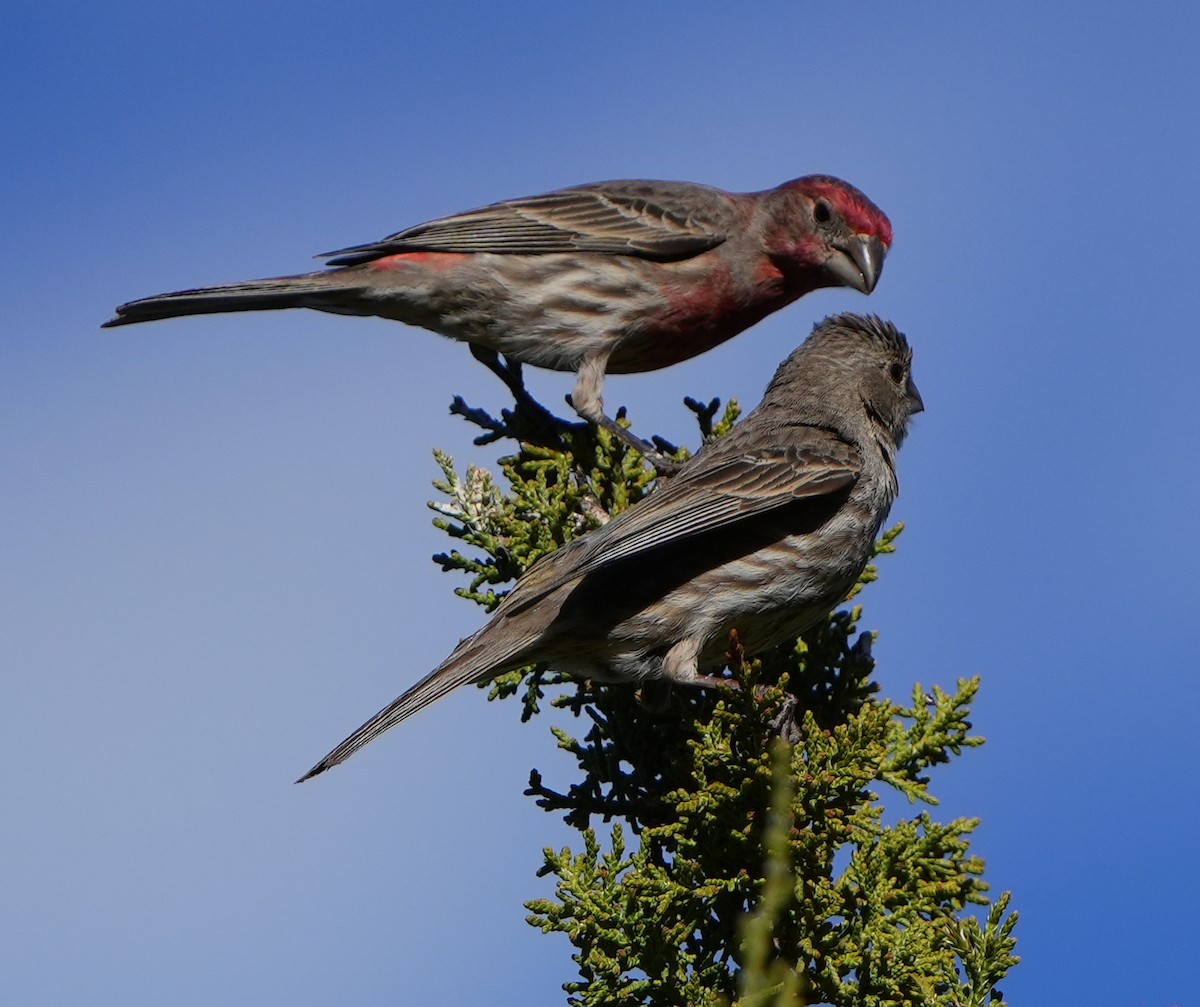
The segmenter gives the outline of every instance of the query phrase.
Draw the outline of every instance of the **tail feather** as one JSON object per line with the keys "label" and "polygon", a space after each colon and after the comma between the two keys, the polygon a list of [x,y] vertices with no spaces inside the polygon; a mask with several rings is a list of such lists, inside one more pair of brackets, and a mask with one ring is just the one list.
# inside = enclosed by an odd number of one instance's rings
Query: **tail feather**
{"label": "tail feather", "polygon": [[374,739],[459,686],[471,682],[484,681],[532,662],[521,655],[522,647],[510,646],[498,651],[487,626],[480,632],[464,641],[444,662],[352,733],[295,782],[301,783],[341,763]]}
{"label": "tail feather", "polygon": [[102,328],[182,316],[212,313],[270,310],[298,307],[336,310],[338,303],[357,290],[360,285],[347,283],[345,273],[332,271],[256,280],[167,293],[132,301],[116,308],[116,317],[104,323]]}

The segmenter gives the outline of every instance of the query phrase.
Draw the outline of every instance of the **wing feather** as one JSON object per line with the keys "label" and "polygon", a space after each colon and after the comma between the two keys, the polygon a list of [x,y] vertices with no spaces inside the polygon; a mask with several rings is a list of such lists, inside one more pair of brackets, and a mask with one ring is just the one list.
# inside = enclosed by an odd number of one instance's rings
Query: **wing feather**
{"label": "wing feather", "polygon": [[352,265],[407,251],[486,252],[509,254],[539,254],[582,251],[630,255],[659,260],[688,258],[719,245],[727,236],[733,214],[730,195],[710,187],[685,183],[631,182],[598,183],[520,199],[509,200],[411,227],[376,242],[327,253],[330,266]]}
{"label": "wing feather", "polygon": [[[860,462],[856,448],[827,431],[814,429],[814,435],[782,449],[767,448],[744,451],[717,451],[710,462],[699,456],[677,476],[609,524],[548,555],[522,577],[503,605],[511,614],[534,603],[567,582],[615,564],[635,554],[650,551],[743,522],[804,499],[821,498],[848,490],[859,478]],[[727,447],[717,441],[716,449]]]}

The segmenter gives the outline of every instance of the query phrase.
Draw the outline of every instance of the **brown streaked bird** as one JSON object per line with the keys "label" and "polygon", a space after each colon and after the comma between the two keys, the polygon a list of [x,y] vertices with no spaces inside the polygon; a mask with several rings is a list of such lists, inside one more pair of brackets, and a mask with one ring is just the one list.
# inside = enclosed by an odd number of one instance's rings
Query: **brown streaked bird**
{"label": "brown streaked bird", "polygon": [[889,218],[857,188],[831,176],[809,175],[761,192],[733,193],[695,183],[637,180],[600,182],[502,202],[412,227],[377,242],[328,253],[329,270],[166,293],[122,304],[107,327],[194,314],[299,308],[393,319],[469,343],[483,361],[504,377],[498,358],[576,374],[571,404],[583,418],[605,427],[639,450],[646,446],[605,416],[602,395],[605,374],[656,370],[701,354],[814,289],[846,285],[867,294],[874,289],[893,236]]}
{"label": "brown streaked bird", "polygon": [[750,656],[797,636],[844,600],[872,555],[874,542],[898,490],[895,461],[911,417],[924,408],[911,376],[911,352],[904,336],[890,323],[868,315],[842,314],[828,318],[780,365],[757,408],[726,436],[707,445],[670,480],[613,520],[540,559],[516,584],[484,627],[461,643],[443,663],[343,741],[300,779],[305,780],[339,763],[379,735],[458,686],[542,662],[580,677],[612,682],[664,679],[686,685],[714,685],[733,629]]}

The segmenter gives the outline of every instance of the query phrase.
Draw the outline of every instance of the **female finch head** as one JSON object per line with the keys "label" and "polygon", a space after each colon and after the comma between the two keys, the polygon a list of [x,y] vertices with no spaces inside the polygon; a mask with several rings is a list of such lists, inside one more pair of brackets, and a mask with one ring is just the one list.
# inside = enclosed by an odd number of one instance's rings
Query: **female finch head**
{"label": "female finch head", "polygon": [[851,434],[863,421],[881,428],[896,447],[905,439],[909,418],[924,409],[923,402],[911,377],[912,352],[905,336],[891,323],[876,316],[845,313],[831,316],[816,325],[810,337],[780,365],[764,396],[764,400],[807,418],[835,416],[845,428],[838,433]]}

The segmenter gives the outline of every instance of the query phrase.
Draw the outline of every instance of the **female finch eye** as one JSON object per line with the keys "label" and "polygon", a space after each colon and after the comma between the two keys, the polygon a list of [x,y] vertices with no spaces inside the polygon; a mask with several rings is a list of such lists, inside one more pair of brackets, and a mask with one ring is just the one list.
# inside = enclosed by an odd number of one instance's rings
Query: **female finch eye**
{"label": "female finch eye", "polygon": [[816,222],[821,224],[828,223],[832,218],[833,214],[829,204],[820,199],[815,205],[814,210],[814,218]]}
{"label": "female finch eye", "polygon": [[898,384],[902,382],[904,375],[904,369],[902,365],[898,363],[892,363],[889,368],[889,375],[894,382]]}

